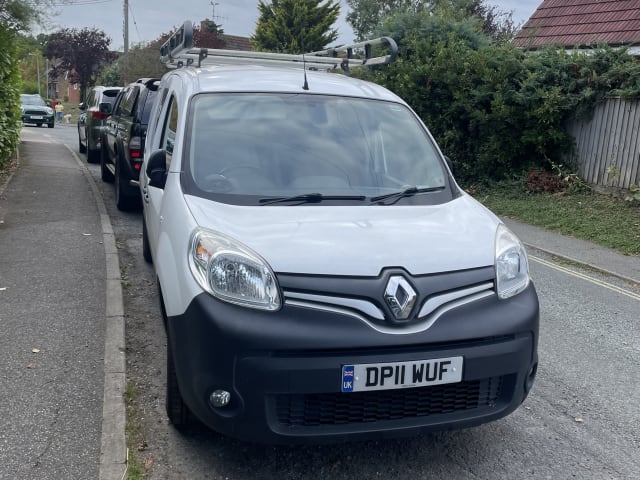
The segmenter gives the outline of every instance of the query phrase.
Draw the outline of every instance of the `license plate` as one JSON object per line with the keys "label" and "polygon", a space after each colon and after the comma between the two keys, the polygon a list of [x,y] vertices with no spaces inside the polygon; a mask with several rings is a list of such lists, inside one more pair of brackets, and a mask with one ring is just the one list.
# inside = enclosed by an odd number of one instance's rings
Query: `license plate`
{"label": "license plate", "polygon": [[30,118],[34,120],[42,120],[43,118],[43,116],[31,116]]}
{"label": "license plate", "polygon": [[342,365],[342,382],[341,389],[344,393],[379,390],[407,388],[460,382],[462,378],[463,357],[450,357],[446,358],[401,362],[351,365]]}

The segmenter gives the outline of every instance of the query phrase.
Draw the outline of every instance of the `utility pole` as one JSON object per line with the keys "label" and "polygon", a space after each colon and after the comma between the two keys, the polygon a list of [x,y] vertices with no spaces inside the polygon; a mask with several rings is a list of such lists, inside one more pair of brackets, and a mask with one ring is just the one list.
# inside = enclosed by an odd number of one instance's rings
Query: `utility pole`
{"label": "utility pole", "polygon": [[36,53],[36,59],[37,75],[38,89],[38,93],[41,97],[41,82],[40,77],[39,62],[38,53]]}
{"label": "utility pole", "polygon": [[128,52],[129,41],[128,22],[128,18],[129,0],[124,0],[124,8],[123,6],[124,12],[124,23],[123,27],[124,31],[124,53],[125,57],[127,56]]}

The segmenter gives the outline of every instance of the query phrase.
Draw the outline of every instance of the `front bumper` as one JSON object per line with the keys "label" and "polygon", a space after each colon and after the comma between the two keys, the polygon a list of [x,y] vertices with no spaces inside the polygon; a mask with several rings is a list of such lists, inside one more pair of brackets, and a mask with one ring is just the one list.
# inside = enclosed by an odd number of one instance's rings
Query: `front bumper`
{"label": "front bumper", "polygon": [[21,118],[24,124],[46,124],[50,125],[55,123],[54,115],[49,115],[45,113],[32,113],[34,114],[24,113]]}
{"label": "front bumper", "polygon": [[[229,436],[264,443],[328,442],[407,435],[425,431],[468,427],[500,418],[515,410],[523,401],[532,385],[537,365],[538,302],[534,287],[530,285],[524,292],[506,301],[499,301],[495,295],[447,311],[425,331],[403,335],[390,335],[376,330],[353,317],[286,304],[280,312],[270,313],[247,309],[220,302],[205,293],[196,297],[183,315],[168,318],[167,327],[182,396],[194,414],[209,427]],[[405,389],[350,393],[341,393],[342,365],[411,361],[452,357],[464,357],[462,381],[458,383]],[[231,403],[223,408],[212,408],[207,399],[216,388],[231,392]]]}

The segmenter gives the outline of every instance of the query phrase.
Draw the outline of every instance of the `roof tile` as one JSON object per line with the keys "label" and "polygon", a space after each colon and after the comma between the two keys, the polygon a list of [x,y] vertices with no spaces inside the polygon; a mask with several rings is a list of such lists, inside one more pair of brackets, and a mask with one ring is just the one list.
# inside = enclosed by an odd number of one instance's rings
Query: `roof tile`
{"label": "roof tile", "polygon": [[613,46],[626,45],[640,45],[640,0],[544,0],[538,8],[517,34],[513,42],[516,46],[528,48],[539,48],[546,45],[557,45],[571,48],[575,46],[586,46],[603,41]]}

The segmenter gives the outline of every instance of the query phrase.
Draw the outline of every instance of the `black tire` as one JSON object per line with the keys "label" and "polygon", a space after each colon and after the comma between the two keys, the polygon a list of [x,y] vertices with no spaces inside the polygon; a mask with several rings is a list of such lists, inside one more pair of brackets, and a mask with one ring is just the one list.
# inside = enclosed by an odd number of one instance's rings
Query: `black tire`
{"label": "black tire", "polygon": [[42,125],[42,123],[37,123],[37,125],[36,123],[37,127],[41,127]]}
{"label": "black tire", "polygon": [[152,264],[153,262],[152,256],[149,243],[148,234],[145,221],[143,216],[142,225],[142,251],[144,260],[148,263]]}
{"label": "black tire", "polygon": [[193,417],[188,407],[185,403],[180,392],[176,374],[172,351],[169,339],[167,339],[167,377],[165,405],[167,415],[171,423],[178,429],[183,429],[193,424]]}
{"label": "black tire", "polygon": [[79,152],[82,153],[86,153],[86,146],[81,143],[79,131],[78,132],[78,144]]}
{"label": "black tire", "polygon": [[100,162],[101,178],[104,182],[109,183],[114,183],[114,176],[112,172],[107,168],[106,164],[106,160],[107,154],[104,145],[100,148]]}
{"label": "black tire", "polygon": [[48,124],[48,128],[54,128],[54,123],[50,123],[52,124]]}
{"label": "black tire", "polygon": [[94,164],[99,162],[99,154],[100,154],[99,150],[91,150],[88,146],[88,141],[87,143],[87,147],[86,152],[87,158],[87,162],[90,163]]}
{"label": "black tire", "polygon": [[115,191],[117,208],[122,211],[130,211],[138,207],[139,203],[139,199],[135,196],[132,195],[128,183],[128,179],[124,178],[121,171],[120,164],[121,160],[116,151],[115,166]]}

